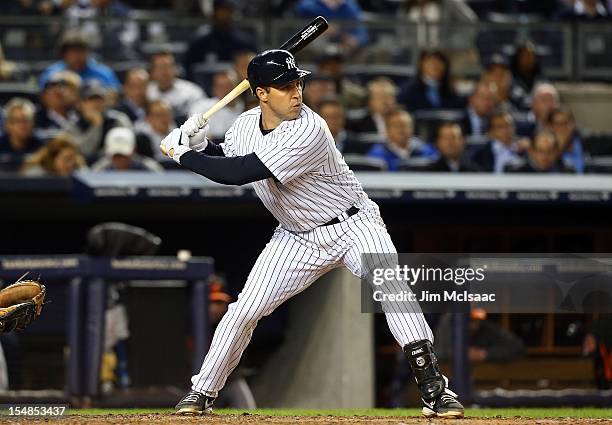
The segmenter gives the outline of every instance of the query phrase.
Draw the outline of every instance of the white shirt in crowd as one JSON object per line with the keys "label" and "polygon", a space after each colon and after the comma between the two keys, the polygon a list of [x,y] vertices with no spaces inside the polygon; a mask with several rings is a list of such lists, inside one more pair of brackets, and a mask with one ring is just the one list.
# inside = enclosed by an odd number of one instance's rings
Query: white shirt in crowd
{"label": "white shirt in crowd", "polygon": [[517,146],[513,145],[509,147],[498,140],[494,140],[492,145],[492,149],[494,154],[494,173],[499,174],[503,173],[506,166],[516,167],[521,165],[523,162],[516,152],[516,147]]}
{"label": "white shirt in crowd", "polygon": [[162,99],[170,104],[175,114],[176,115],[185,117],[189,116],[189,111],[195,103],[207,97],[201,88],[195,83],[185,80],[177,78],[170,89],[162,92],[155,82],[150,82],[147,89],[147,96],[149,101]]}

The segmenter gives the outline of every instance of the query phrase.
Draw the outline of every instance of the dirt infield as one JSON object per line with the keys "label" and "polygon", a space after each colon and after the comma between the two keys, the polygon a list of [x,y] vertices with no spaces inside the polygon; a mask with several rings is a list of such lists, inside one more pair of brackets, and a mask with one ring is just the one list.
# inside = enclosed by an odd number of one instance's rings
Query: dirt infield
{"label": "dirt infield", "polygon": [[478,418],[470,417],[458,420],[416,418],[418,417],[344,416],[273,416],[248,414],[232,415],[209,415],[198,417],[185,417],[168,414],[132,414],[126,415],[114,414],[112,415],[72,415],[60,418],[28,418],[22,417],[0,418],[0,424],[14,424],[37,423],[77,425],[87,424],[100,425],[114,424],[118,425],[137,424],[157,424],[161,425],[172,424],[188,425],[193,424],[221,424],[225,425],[266,423],[275,424],[346,424],[409,425],[535,425],[571,424],[576,425],[604,425],[612,424],[612,419],[584,419],[570,418],[552,419],[514,418]]}

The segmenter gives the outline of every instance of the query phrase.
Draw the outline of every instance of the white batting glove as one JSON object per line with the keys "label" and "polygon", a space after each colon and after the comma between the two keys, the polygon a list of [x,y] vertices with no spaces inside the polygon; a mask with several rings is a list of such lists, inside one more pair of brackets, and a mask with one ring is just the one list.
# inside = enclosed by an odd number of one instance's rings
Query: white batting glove
{"label": "white batting glove", "polygon": [[192,150],[189,145],[189,139],[187,135],[178,128],[173,130],[161,141],[160,148],[162,152],[166,155],[170,157],[176,162],[180,164],[180,157],[185,153]]}
{"label": "white batting glove", "polygon": [[200,114],[193,115],[183,123],[180,128],[189,138],[189,146],[193,149],[199,152],[204,150],[208,143],[206,136],[208,128],[208,120]]}

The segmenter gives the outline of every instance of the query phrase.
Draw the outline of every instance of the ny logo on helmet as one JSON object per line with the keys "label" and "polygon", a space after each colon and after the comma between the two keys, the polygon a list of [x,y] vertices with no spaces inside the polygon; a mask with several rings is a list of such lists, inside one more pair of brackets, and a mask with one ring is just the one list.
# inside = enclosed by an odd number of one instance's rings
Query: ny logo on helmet
{"label": "ny logo on helmet", "polygon": [[292,57],[287,57],[286,60],[287,65],[288,69],[297,69],[297,67],[295,63],[295,59]]}

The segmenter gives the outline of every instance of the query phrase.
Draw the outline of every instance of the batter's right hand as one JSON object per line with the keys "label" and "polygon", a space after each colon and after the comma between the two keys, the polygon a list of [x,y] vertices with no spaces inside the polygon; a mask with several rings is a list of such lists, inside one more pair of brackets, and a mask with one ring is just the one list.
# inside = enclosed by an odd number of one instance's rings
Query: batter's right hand
{"label": "batter's right hand", "polygon": [[183,123],[180,128],[189,138],[189,146],[196,151],[203,151],[206,147],[208,143],[206,136],[208,128],[208,120],[201,114],[195,114]]}
{"label": "batter's right hand", "polygon": [[192,150],[188,144],[188,139],[187,135],[178,128],[176,128],[169,133],[161,142],[160,147],[161,151],[166,155],[170,157],[176,162],[180,164],[180,157],[185,153]]}

